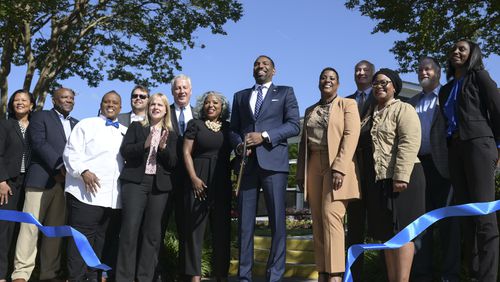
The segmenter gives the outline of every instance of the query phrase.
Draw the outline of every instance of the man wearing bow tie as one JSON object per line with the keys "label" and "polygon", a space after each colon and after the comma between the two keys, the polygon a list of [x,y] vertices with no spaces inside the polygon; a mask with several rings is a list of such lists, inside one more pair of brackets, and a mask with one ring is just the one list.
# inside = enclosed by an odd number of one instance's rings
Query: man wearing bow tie
{"label": "man wearing bow tie", "polygon": [[[64,177],[66,172],[62,159],[62,154],[68,137],[77,120],[69,116],[74,106],[74,91],[68,88],[59,88],[52,94],[53,109],[48,111],[40,111],[33,113],[27,133],[31,144],[32,158],[26,176],[25,200],[23,212],[30,213],[44,225],[52,226],[65,225]],[[21,224],[20,232],[17,240],[12,281],[20,282],[29,280],[35,265],[35,259],[37,255],[38,230],[36,226],[29,224]],[[52,280],[60,278],[61,238],[51,238],[43,237],[40,253],[40,280]]]}
{"label": "man wearing bow tie", "polygon": [[[275,73],[275,64],[269,56],[259,56],[255,61],[253,67],[253,75],[256,83],[253,87],[238,92],[234,95],[231,120],[231,143],[238,155],[247,154],[248,158],[242,177],[238,198],[239,222],[238,226],[239,236],[239,281],[252,281],[253,251],[253,239],[258,197],[261,187],[264,194],[272,236],[272,243],[267,265],[266,281],[282,281],[285,268],[286,245],[285,206],[285,198],[289,168],[287,139],[299,134],[299,110],[295,95],[292,87],[274,85],[271,80]],[[241,152],[245,140],[249,149],[245,152]]]}
{"label": "man wearing bow tie", "polygon": [[[115,259],[109,262],[113,269],[116,262],[117,246],[120,222],[119,211],[121,207],[120,184],[118,180],[123,164],[123,160],[119,152],[120,147],[127,128],[118,123],[117,117],[121,109],[121,97],[114,91],[110,91],[103,96],[100,107],[101,116],[84,119],[76,125],[71,134],[63,154],[64,163],[67,170],[65,191],[68,204],[68,224],[85,235],[99,258],[101,258],[102,249],[104,245],[115,245],[115,248],[107,248],[108,256]],[[87,268],[73,240],[68,240],[68,255],[67,264],[69,281],[96,281],[98,277],[97,270]]]}

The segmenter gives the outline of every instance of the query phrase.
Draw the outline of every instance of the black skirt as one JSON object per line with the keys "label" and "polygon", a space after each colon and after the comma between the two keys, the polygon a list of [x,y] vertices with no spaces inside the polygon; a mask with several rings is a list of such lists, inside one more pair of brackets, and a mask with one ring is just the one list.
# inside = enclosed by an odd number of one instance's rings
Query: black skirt
{"label": "black skirt", "polygon": [[425,213],[425,178],[423,169],[420,163],[416,163],[413,169],[407,189],[401,192],[393,192],[393,183],[392,179],[385,179],[377,181],[373,188],[367,190],[365,197],[367,207],[368,229],[369,235],[376,240],[387,241],[417,218]]}

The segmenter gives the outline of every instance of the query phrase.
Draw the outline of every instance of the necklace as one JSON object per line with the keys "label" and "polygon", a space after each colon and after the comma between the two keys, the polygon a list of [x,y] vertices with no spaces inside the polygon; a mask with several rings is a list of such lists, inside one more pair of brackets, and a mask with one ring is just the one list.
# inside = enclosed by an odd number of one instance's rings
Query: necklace
{"label": "necklace", "polygon": [[213,121],[207,120],[206,119],[205,124],[207,127],[209,129],[214,132],[216,132],[220,131],[222,124],[220,121]]}

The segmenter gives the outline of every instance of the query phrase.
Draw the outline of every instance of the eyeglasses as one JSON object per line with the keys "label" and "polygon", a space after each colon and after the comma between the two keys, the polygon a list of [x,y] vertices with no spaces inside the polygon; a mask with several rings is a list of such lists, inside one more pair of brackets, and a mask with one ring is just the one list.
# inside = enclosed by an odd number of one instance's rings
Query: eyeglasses
{"label": "eyeglasses", "polygon": [[132,94],[131,97],[132,99],[136,99],[139,98],[143,100],[148,98],[148,96],[143,94]]}
{"label": "eyeglasses", "polygon": [[392,81],[388,80],[381,80],[379,81],[375,81],[372,83],[372,87],[375,87],[380,86],[384,88],[390,83],[392,83]]}

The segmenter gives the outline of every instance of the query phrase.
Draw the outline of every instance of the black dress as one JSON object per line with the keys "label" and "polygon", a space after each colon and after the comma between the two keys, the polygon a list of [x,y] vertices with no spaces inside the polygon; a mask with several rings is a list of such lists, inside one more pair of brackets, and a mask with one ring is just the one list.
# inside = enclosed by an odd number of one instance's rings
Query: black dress
{"label": "black dress", "polygon": [[[193,191],[189,193],[189,209],[186,214],[188,234],[185,243],[186,253],[185,262],[187,275],[196,276],[201,275],[201,254],[205,229],[208,221],[210,221],[213,253],[213,275],[219,277],[227,277],[229,268],[230,250],[230,213],[231,197],[230,164],[229,123],[223,122],[221,130],[217,132],[208,129],[203,120],[193,119],[188,123],[184,138],[193,140],[192,158],[196,175],[207,185],[208,195],[206,200],[195,199]],[[192,185],[190,179],[186,180],[186,189],[192,190]]]}

